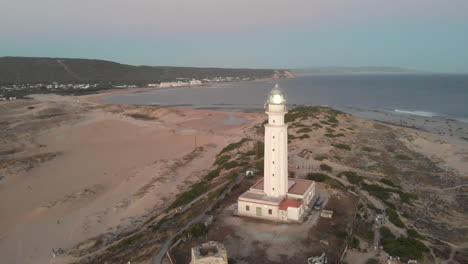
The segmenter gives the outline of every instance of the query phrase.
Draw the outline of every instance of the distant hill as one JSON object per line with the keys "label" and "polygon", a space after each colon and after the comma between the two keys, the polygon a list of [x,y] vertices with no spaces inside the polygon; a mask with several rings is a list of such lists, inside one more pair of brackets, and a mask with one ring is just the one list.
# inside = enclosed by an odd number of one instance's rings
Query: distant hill
{"label": "distant hill", "polygon": [[366,67],[312,67],[294,70],[294,72],[298,73],[311,74],[380,74],[403,73],[417,73],[417,71],[398,67],[383,67],[370,66]]}
{"label": "distant hill", "polygon": [[220,77],[266,78],[271,77],[275,74],[275,70],[267,69],[240,69],[218,68],[208,68],[153,66],[132,66],[104,60],[80,59],[57,58],[15,57],[0,57],[0,84],[17,83],[49,83],[53,82],[64,83],[95,82],[152,82],[171,81],[177,78],[194,78],[198,79]]}

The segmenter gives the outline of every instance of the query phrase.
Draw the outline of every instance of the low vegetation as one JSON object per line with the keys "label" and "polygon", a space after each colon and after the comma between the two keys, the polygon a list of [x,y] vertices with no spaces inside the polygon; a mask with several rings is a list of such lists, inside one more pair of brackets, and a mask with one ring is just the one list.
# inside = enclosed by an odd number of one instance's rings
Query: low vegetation
{"label": "low vegetation", "polygon": [[390,222],[391,222],[396,226],[402,228],[406,227],[400,218],[398,214],[395,210],[391,208],[387,208],[386,210],[386,214],[388,215]]}
{"label": "low vegetation", "polygon": [[379,261],[377,259],[373,258],[369,259],[366,263],[367,264],[379,264]]}
{"label": "low vegetation", "polygon": [[372,152],[376,151],[376,149],[371,147],[363,147],[362,150],[368,152]]}
{"label": "low vegetation", "polygon": [[331,138],[344,137],[345,135],[341,133],[338,134],[326,133],[324,136]]}
{"label": "low vegetation", "polygon": [[382,178],[384,179],[380,179],[380,183],[381,182],[391,187],[401,189],[401,186],[394,183],[390,180],[388,179]]}
{"label": "low vegetation", "polygon": [[326,164],[320,164],[320,169],[324,171],[331,172],[332,172],[332,167]]}
{"label": "low vegetation", "polygon": [[169,209],[173,209],[186,204],[192,201],[199,196],[204,193],[208,190],[208,186],[206,182],[202,182],[192,185],[190,189],[184,192],[176,198],[176,199],[169,207]]}
{"label": "low vegetation", "polygon": [[221,169],[222,168],[219,168],[215,169],[209,172],[203,179],[205,181],[210,181],[215,178],[219,176]]}
{"label": "low vegetation", "polygon": [[409,237],[421,240],[427,240],[425,236],[422,235],[414,229],[411,228],[407,230],[407,233],[408,237]]}
{"label": "low vegetation", "polygon": [[228,155],[224,155],[219,157],[215,160],[214,165],[221,165],[228,161],[231,157]]}
{"label": "low vegetation", "polygon": [[359,184],[364,178],[364,177],[357,175],[355,172],[351,171],[343,171],[338,174],[339,177],[345,176],[350,183],[355,184]]}
{"label": "low vegetation", "polygon": [[406,161],[412,160],[412,157],[409,156],[404,154],[398,154],[394,157],[399,160]]}
{"label": "low vegetation", "polygon": [[318,182],[323,182],[328,184],[336,188],[344,189],[344,185],[340,182],[338,180],[334,179],[327,175],[322,173],[308,173],[307,175],[307,179],[312,180]]}
{"label": "low vegetation", "polygon": [[332,143],[331,145],[336,148],[345,150],[349,150],[347,151],[351,150],[351,147],[348,145],[341,143]]}
{"label": "low vegetation", "polygon": [[318,161],[322,161],[329,158],[326,157],[328,156],[322,155],[320,155],[313,158]]}
{"label": "low vegetation", "polygon": [[305,127],[306,128],[302,128],[297,131],[297,133],[307,133],[313,131],[309,128]]}
{"label": "low vegetation", "polygon": [[390,197],[390,192],[385,188],[379,185],[373,184],[367,184],[363,183],[362,185],[364,190],[365,190],[371,195],[383,201],[389,199]]}
{"label": "low vegetation", "polygon": [[297,119],[304,120],[308,119],[310,117],[316,117],[316,115],[320,113],[320,107],[314,106],[301,106],[293,109],[288,112],[285,116],[285,121],[286,123],[295,122]]}
{"label": "low vegetation", "polygon": [[382,227],[380,230],[381,238],[380,242],[386,252],[392,256],[396,257],[397,255],[401,260],[405,262],[411,259],[418,260],[422,260],[424,252],[429,252],[428,248],[420,241],[414,238],[408,237],[403,236],[398,238],[386,227]]}
{"label": "low vegetation", "polygon": [[242,144],[248,141],[250,141],[250,139],[244,138],[239,141],[234,143],[232,143],[230,144],[221,150],[221,152],[217,155],[220,155],[226,152],[228,152],[235,149],[239,148]]}

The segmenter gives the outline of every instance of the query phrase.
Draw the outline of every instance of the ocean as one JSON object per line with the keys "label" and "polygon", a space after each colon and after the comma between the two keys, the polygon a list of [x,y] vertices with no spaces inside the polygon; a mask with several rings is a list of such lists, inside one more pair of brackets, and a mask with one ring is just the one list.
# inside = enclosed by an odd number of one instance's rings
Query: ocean
{"label": "ocean", "polygon": [[227,111],[262,111],[265,100],[268,93],[277,82],[287,95],[287,103],[292,107],[296,105],[317,105],[328,106],[352,113],[369,111],[411,115],[427,117],[440,117],[468,123],[468,75],[456,74],[426,74],[414,75],[406,74],[360,75],[305,75],[290,79],[224,83],[213,83],[201,86],[191,87],[183,87],[148,91],[139,93],[124,94],[107,97],[103,100],[110,103],[125,104],[171,106],[173,107],[203,109],[217,109]]}

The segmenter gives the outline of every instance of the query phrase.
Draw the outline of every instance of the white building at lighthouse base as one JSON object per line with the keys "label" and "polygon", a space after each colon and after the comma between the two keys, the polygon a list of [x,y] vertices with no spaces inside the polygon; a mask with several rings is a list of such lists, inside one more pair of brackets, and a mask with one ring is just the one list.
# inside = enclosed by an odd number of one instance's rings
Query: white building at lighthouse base
{"label": "white building at lighthouse base", "polygon": [[238,204],[237,211],[239,215],[259,218],[276,221],[282,221],[286,222],[293,221],[299,221],[309,207],[312,199],[315,195],[315,182],[313,181],[301,179],[289,178],[288,181],[288,190],[287,194],[281,197],[277,197],[267,196],[264,191],[264,181],[263,179],[258,182],[252,187],[238,198]]}

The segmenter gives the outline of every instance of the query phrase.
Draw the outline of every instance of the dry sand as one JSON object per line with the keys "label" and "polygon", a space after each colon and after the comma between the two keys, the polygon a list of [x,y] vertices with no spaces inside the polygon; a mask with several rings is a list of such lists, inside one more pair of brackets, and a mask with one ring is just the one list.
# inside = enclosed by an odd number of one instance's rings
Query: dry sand
{"label": "dry sand", "polygon": [[143,220],[148,213],[162,208],[183,189],[195,182],[202,176],[205,169],[209,168],[220,149],[229,143],[244,137],[244,129],[262,118],[254,114],[240,114],[235,116],[246,121],[239,125],[226,125],[223,121],[229,115],[221,112],[190,110],[170,110],[154,107],[131,110],[132,113],[160,115],[153,120],[139,120],[120,113],[113,113],[99,106],[95,95],[78,99],[66,96],[36,96],[37,100],[74,104],[78,107],[92,103],[98,105],[78,120],[70,120],[55,128],[43,131],[33,136],[33,140],[44,147],[37,149],[31,148],[29,153],[61,152],[59,156],[30,170],[6,177],[0,183],[0,255],[5,263],[61,263],[61,258],[52,259],[51,248],[66,250],[87,239],[108,231],[119,232]]}

